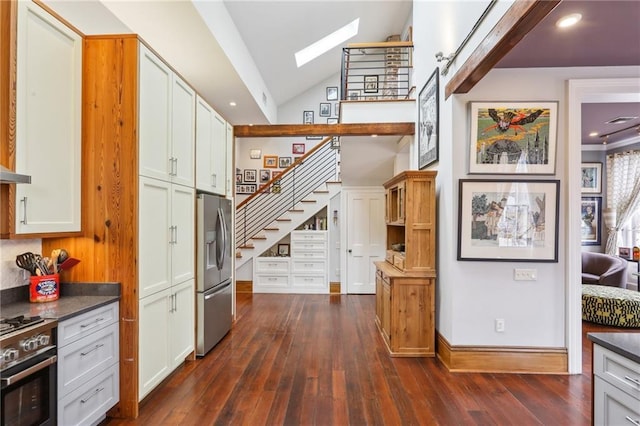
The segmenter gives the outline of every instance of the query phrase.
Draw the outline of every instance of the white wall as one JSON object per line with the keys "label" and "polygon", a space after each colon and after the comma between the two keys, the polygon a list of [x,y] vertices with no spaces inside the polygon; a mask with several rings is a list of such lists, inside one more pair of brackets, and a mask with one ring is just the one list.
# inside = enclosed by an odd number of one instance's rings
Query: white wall
{"label": "white wall", "polygon": [[[438,332],[453,345],[524,346],[537,347],[565,347],[565,296],[566,240],[567,152],[566,80],[580,78],[638,77],[639,67],[615,68],[585,68],[494,70],[467,94],[444,99],[444,87],[464,60],[510,5],[510,2],[499,2],[446,76],[440,76],[440,161],[431,168],[437,169],[438,237],[437,323]],[[559,101],[558,140],[556,174],[551,176],[527,176],[526,179],[560,179],[559,263],[483,262],[457,261],[458,215],[458,180],[465,178],[505,178],[493,175],[477,176],[468,175],[469,121],[467,107],[468,101],[486,101],[531,100]],[[480,2],[430,2],[414,1],[414,78],[418,93],[437,64],[434,56],[439,50],[447,55],[455,50],[486,5]],[[537,282],[513,281],[513,268],[535,268],[538,272]],[[503,334],[494,331],[495,318],[505,318],[506,330]],[[412,151],[412,167],[417,166],[415,142]]]}
{"label": "white wall", "polygon": [[26,240],[0,240],[0,289],[6,289],[29,284],[29,273],[21,269],[17,266],[15,261],[18,254],[29,252],[37,254],[41,254],[42,248],[42,244],[40,239],[30,239]]}

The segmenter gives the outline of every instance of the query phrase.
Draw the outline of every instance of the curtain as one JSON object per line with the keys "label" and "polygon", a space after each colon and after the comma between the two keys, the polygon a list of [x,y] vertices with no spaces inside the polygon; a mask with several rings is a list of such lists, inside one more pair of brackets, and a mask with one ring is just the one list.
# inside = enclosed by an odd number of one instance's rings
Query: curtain
{"label": "curtain", "polygon": [[616,211],[617,222],[609,234],[607,239],[606,248],[606,253],[612,255],[616,255],[619,229],[623,228],[640,206],[640,151],[631,151],[629,152],[619,153],[608,155],[606,164],[607,168],[607,205]]}

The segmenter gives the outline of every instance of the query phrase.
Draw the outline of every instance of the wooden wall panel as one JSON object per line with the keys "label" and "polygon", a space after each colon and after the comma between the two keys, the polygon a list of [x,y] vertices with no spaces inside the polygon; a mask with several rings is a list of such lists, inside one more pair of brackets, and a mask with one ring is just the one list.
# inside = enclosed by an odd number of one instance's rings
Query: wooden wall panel
{"label": "wooden wall panel", "polygon": [[137,211],[138,189],[137,112],[138,76],[137,71],[138,39],[134,36],[110,36],[106,37],[86,37],[84,45],[83,74],[83,220],[84,236],[77,238],[55,238],[42,240],[45,252],[57,247],[65,247],[72,256],[80,258],[82,262],[70,271],[63,273],[63,281],[121,282],[122,297],[120,303],[120,402],[109,415],[127,417],[138,417],[138,252]]}

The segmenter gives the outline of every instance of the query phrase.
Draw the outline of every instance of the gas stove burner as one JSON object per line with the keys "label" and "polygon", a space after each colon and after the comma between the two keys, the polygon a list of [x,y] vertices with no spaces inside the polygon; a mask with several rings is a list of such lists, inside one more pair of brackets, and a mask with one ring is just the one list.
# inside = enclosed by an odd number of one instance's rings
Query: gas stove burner
{"label": "gas stove burner", "polygon": [[0,320],[0,335],[2,335],[16,331],[39,323],[45,321],[40,316],[36,316],[26,317],[23,315],[19,316]]}

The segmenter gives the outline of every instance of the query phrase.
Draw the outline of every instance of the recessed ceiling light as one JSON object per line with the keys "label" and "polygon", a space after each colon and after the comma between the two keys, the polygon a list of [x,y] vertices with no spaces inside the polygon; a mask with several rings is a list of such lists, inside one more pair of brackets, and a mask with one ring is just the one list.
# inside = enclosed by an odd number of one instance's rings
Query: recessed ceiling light
{"label": "recessed ceiling light", "polygon": [[370,136],[374,138],[377,137],[379,136],[376,134],[373,134]]}
{"label": "recessed ceiling light", "polygon": [[236,102],[232,101],[229,103],[230,106],[235,107],[237,105]]}
{"label": "recessed ceiling light", "polygon": [[589,136],[592,137],[598,136],[600,134],[596,131],[589,133]]}
{"label": "recessed ceiling light", "polygon": [[344,42],[357,34],[359,25],[359,18],[358,18],[348,24],[319,40],[299,51],[295,53],[295,56],[297,67],[300,67]]}
{"label": "recessed ceiling light", "polygon": [[582,15],[578,13],[574,13],[565,16],[561,18],[556,22],[556,26],[560,28],[566,28],[574,25],[580,21],[582,17]]}

